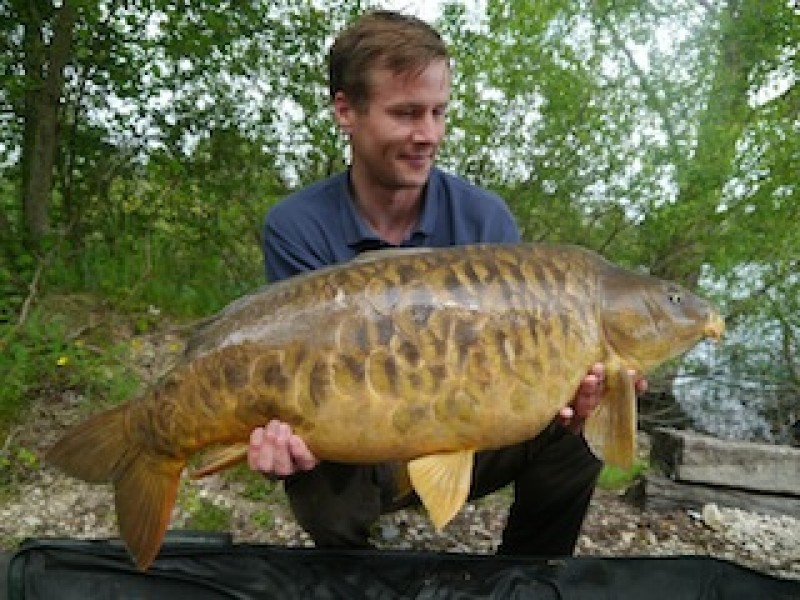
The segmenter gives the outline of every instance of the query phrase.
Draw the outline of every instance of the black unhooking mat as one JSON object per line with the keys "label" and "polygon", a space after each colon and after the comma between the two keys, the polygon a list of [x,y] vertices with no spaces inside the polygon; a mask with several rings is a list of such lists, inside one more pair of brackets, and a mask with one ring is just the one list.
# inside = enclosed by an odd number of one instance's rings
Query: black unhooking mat
{"label": "black unhooking mat", "polygon": [[26,541],[12,558],[8,570],[8,600],[181,599],[201,600],[234,599],[475,599],[610,600],[614,599],[675,600],[800,600],[800,582],[772,578],[722,560],[703,557],[645,558],[601,558],[587,557],[553,560],[470,555],[387,551],[336,551],[230,543],[229,536],[196,535],[181,539],[174,537],[167,539],[158,558],[146,573],[136,571],[118,540],[84,541],[61,539],[36,539]]}

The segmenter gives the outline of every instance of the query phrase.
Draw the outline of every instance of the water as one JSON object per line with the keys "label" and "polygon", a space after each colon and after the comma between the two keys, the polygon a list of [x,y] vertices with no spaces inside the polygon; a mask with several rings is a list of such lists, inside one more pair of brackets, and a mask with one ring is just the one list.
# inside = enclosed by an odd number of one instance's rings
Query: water
{"label": "water", "polygon": [[769,422],[762,416],[768,401],[765,397],[764,391],[759,384],[748,382],[726,382],[703,377],[679,376],[673,383],[673,392],[680,406],[691,420],[695,429],[721,438],[754,441],[762,441],[775,442],[775,437]]}
{"label": "water", "polygon": [[800,416],[800,401],[796,412],[792,407],[793,389],[779,350],[777,324],[766,322],[756,324],[750,322],[728,332],[720,346],[707,342],[701,343],[688,354],[672,386],[674,396],[697,430],[728,439],[785,443],[792,422]]}

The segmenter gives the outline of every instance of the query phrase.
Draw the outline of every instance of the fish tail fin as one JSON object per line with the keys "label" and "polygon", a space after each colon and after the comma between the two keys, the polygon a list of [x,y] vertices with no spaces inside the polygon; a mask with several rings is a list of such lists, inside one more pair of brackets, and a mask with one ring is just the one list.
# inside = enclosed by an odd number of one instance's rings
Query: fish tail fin
{"label": "fish tail fin", "polygon": [[129,462],[132,449],[126,438],[125,425],[129,405],[124,405],[95,415],[67,431],[46,453],[45,460],[71,476],[92,483],[101,483],[113,481],[115,474]]}
{"label": "fish tail fin", "polygon": [[158,554],[165,533],[168,526],[177,495],[181,473],[185,465],[185,461],[145,453],[141,453],[124,471],[120,473],[114,483],[116,515],[120,534],[139,569],[146,570]]}
{"label": "fish tail fin", "polygon": [[606,365],[606,378],[604,398],[588,418],[584,428],[584,435],[593,453],[604,461],[626,470],[633,465],[636,455],[637,403],[634,382],[627,369],[620,365]]}
{"label": "fish tail fin", "polygon": [[97,414],[70,430],[46,453],[45,460],[71,476],[93,483],[113,482],[115,492],[115,506],[120,534],[139,568],[143,570],[149,566],[157,554],[175,502],[181,472],[185,464],[185,460],[149,453],[126,434],[126,423],[130,404],[125,405]]}

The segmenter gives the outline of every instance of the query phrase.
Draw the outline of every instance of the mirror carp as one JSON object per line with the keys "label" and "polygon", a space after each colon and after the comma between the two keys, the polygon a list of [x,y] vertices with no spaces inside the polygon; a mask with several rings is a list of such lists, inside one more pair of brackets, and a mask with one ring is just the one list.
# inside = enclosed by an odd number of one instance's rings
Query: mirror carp
{"label": "mirror carp", "polygon": [[90,482],[113,483],[119,532],[138,567],[146,570],[157,554],[170,519],[182,473],[190,457],[204,450],[207,459],[192,476],[202,477],[245,459],[250,432],[274,418],[288,422],[319,459],[349,463],[407,462],[410,481],[437,528],[445,526],[467,500],[474,452],[514,444],[537,436],[571,400],[593,363],[605,363],[606,380],[603,400],[587,421],[583,432],[594,453],[607,462],[629,466],[635,455],[636,399],[630,369],[643,373],[691,348],[704,337],[720,338],[725,325],[710,303],[678,285],[618,267],[597,254],[579,246],[548,244],[487,245],[436,249],[407,249],[370,252],[351,262],[321,269],[278,282],[237,300],[202,325],[190,340],[181,363],[142,397],[96,415],[71,429],[47,452],[46,460],[70,475]]}

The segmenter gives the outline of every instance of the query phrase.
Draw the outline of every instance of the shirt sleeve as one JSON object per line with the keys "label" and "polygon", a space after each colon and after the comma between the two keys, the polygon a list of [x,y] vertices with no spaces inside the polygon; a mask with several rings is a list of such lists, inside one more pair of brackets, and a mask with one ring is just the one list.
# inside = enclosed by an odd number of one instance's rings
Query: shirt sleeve
{"label": "shirt sleeve", "polygon": [[490,218],[486,231],[486,239],[482,241],[496,243],[517,243],[521,241],[521,236],[515,220],[512,214],[504,202],[501,200],[495,212]]}
{"label": "shirt sleeve", "polygon": [[263,251],[266,276],[269,283],[285,279],[301,273],[322,267],[324,264],[306,242],[306,236],[299,229],[299,224],[289,219],[282,219],[279,211],[270,211],[265,219],[263,231]]}

